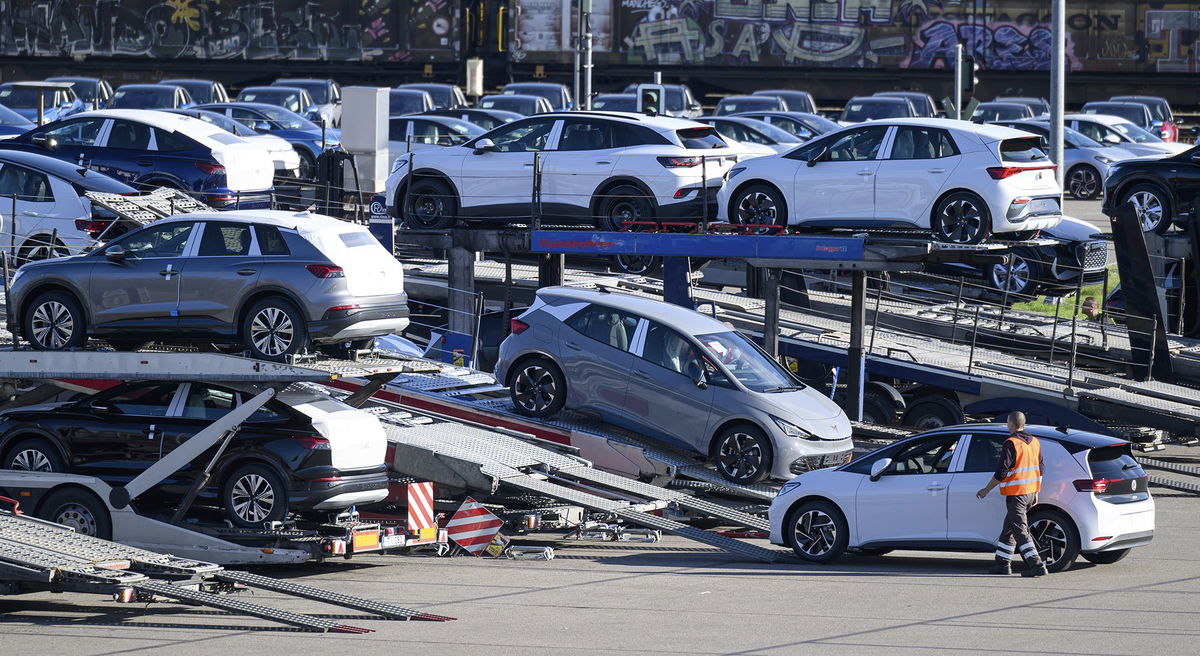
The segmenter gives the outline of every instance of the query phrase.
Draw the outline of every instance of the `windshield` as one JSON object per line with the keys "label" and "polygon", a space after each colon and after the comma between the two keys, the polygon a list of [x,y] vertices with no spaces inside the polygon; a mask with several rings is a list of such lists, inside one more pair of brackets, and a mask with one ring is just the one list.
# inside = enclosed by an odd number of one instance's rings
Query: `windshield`
{"label": "windshield", "polygon": [[1143,106],[1139,105],[1117,105],[1088,106],[1084,106],[1083,113],[1088,114],[1095,114],[1117,116],[1138,125],[1145,119],[1145,110]]}
{"label": "windshield", "polygon": [[1164,141],[1160,137],[1130,122],[1118,122],[1108,126],[1120,134],[1136,143],[1161,143]]}
{"label": "windshield", "polygon": [[256,106],[254,110],[262,114],[279,129],[306,130],[318,131],[321,129],[313,123],[296,114],[281,108]]}
{"label": "windshield", "polygon": [[636,112],[636,97],[633,95],[622,94],[618,95],[598,96],[592,100],[592,108],[598,110],[626,112]]}
{"label": "windshield", "polygon": [[892,118],[909,117],[911,113],[906,100],[896,102],[853,102],[846,107],[842,116],[842,121],[855,122]]}
{"label": "windshield", "polygon": [[752,128],[748,128],[759,132],[765,135],[777,143],[799,143],[802,141],[797,136],[789,132],[767,123],[759,121]]}
{"label": "windshield", "polygon": [[262,91],[244,91],[239,96],[239,101],[261,103],[277,105],[293,112],[298,112],[304,110],[301,106],[300,95],[294,92],[260,90]]}
{"label": "windshield", "polygon": [[38,91],[30,89],[13,87],[0,88],[0,104],[6,105],[11,108],[37,109],[39,93],[44,97],[44,108],[49,109],[55,107],[55,91]]}
{"label": "windshield", "polygon": [[391,92],[389,95],[389,115],[392,116],[424,112],[426,108],[424,100],[424,95],[420,92]]}
{"label": "windshield", "polygon": [[174,107],[175,92],[173,88],[164,87],[160,89],[117,89],[109,104],[109,108],[126,109],[140,109],[169,108]]}
{"label": "windshield", "polygon": [[733,331],[696,336],[696,338],[714,361],[721,363],[728,372],[748,389],[757,392],[774,392],[793,391],[804,389],[803,385],[794,379],[784,368],[769,357],[757,346],[739,333]]}
{"label": "windshield", "polygon": [[32,127],[33,123],[21,115],[0,104],[0,125],[23,126],[28,126]]}
{"label": "windshield", "polygon": [[562,93],[559,88],[539,85],[507,85],[502,92],[505,95],[511,95],[515,94],[540,96],[548,101],[553,109],[563,109]]}
{"label": "windshield", "polygon": [[291,81],[281,80],[277,86],[295,87],[306,90],[309,94],[314,104],[326,104],[330,102],[327,83],[319,81]]}
{"label": "windshield", "polygon": [[731,100],[726,99],[719,102],[718,112],[721,114],[732,114],[741,112],[758,111],[768,111],[780,109],[781,100],[771,97]]}
{"label": "windshield", "polygon": [[67,82],[72,85],[72,89],[80,99],[90,104],[96,99],[98,85],[95,81],[56,79],[47,79],[48,82]]}

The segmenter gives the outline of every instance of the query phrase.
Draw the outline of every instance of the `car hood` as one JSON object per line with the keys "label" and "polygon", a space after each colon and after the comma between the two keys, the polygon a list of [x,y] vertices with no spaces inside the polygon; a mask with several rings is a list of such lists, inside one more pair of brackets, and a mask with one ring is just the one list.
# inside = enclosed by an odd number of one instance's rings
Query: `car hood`
{"label": "car hood", "polygon": [[757,398],[764,400],[764,405],[773,406],[767,411],[779,418],[794,424],[824,440],[839,440],[851,437],[851,426],[848,417],[842,409],[830,399],[809,386],[808,388],[792,392],[766,393],[754,393]]}

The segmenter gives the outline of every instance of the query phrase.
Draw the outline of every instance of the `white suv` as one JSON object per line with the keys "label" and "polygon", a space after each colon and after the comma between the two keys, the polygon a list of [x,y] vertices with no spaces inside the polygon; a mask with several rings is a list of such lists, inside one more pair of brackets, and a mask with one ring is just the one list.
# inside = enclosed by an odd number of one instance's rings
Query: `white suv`
{"label": "white suv", "polygon": [[605,230],[619,230],[627,220],[696,220],[715,216],[715,209],[702,203],[702,198],[712,199],[737,157],[713,127],[675,118],[624,113],[574,112],[539,115],[508,123],[462,145],[401,155],[394,162],[387,183],[388,210],[413,228],[444,229],[461,219],[524,220],[531,215],[536,153],[541,167],[540,203],[542,220],[584,222]]}
{"label": "white suv", "polygon": [[1056,226],[1061,219],[1061,190],[1055,178],[1055,165],[1040,148],[1039,138],[1010,128],[943,119],[916,118],[873,121],[826,134],[784,154],[756,158],[734,166],[718,197],[718,219],[750,224],[801,225],[815,227],[894,227],[928,229],[940,241],[964,244],[980,243],[993,233],[1027,233]]}

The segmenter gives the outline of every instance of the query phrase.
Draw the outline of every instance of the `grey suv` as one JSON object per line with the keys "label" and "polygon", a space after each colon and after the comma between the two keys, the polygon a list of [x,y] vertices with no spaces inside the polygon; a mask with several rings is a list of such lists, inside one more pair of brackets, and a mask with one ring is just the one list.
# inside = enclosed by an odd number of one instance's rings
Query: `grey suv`
{"label": "grey suv", "polygon": [[403,330],[409,323],[402,267],[364,227],[320,215],[265,210],[182,215],[157,221],[84,255],[35,262],[19,268],[12,281],[7,312],[9,328],[40,350],[59,350],[83,347],[90,336],[105,339],[117,349],[135,349],[150,341],[241,344],[251,357],[281,361],[313,344],[361,349],[373,337]]}
{"label": "grey suv", "polygon": [[840,408],[823,395],[799,382],[751,341],[721,322],[681,307],[633,295],[552,286],[538,290],[535,303],[512,322],[512,333],[501,343],[495,377],[510,386],[510,395],[518,413],[545,418],[567,407],[597,415],[602,419],[711,458],[725,478],[745,485],[769,476],[786,480],[807,470],[847,463],[852,448],[850,422]]}

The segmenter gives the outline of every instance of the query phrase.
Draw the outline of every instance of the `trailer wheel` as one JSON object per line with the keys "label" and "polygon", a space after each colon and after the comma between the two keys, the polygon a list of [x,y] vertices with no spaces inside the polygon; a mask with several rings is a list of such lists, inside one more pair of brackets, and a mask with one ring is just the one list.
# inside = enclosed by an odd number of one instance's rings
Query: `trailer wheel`
{"label": "trailer wheel", "polygon": [[106,540],[112,540],[112,525],[108,510],[93,494],[80,489],[66,488],[51,493],[42,503],[37,514],[38,518],[71,527],[78,533]]}
{"label": "trailer wheel", "polygon": [[261,527],[266,522],[281,521],[286,517],[288,504],[287,490],[277,474],[265,465],[254,463],[240,466],[226,479],[222,488],[222,499],[226,516],[234,525],[245,528]]}
{"label": "trailer wheel", "polygon": [[923,398],[910,407],[904,414],[903,423],[907,426],[924,430],[959,424],[964,421],[964,414],[960,406],[954,401],[947,397],[938,395]]}

